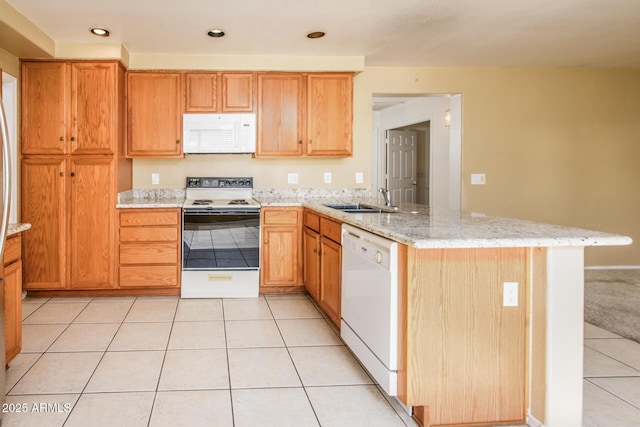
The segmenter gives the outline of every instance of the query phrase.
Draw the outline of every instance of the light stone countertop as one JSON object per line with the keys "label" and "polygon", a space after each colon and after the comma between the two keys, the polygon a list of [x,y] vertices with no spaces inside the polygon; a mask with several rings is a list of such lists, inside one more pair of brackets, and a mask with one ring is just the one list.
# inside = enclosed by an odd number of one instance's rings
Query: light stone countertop
{"label": "light stone countertop", "polygon": [[135,189],[119,193],[116,208],[182,208],[185,198],[185,189],[142,190]]}
{"label": "light stone countertop", "polygon": [[31,228],[31,224],[29,223],[10,223],[8,227],[7,236],[8,237],[19,233],[27,230]]}
{"label": "light stone countertop", "polygon": [[303,199],[289,198],[264,198],[259,200],[263,206],[300,206],[307,207],[351,225],[416,248],[468,248],[491,247],[537,247],[570,246],[606,246],[627,245],[633,242],[630,237],[602,232],[522,220],[489,216],[478,213],[463,212],[414,204],[401,204],[397,212],[376,214],[370,213],[358,214],[346,213],[323,206],[326,204],[363,202],[383,206],[377,199],[307,198]]}
{"label": "light stone countertop", "polygon": [[[311,194],[286,194],[275,192],[254,192],[254,197],[264,207],[276,207],[297,206],[307,207],[351,225],[416,248],[457,248],[502,247],[605,246],[627,245],[633,242],[631,238],[620,235],[557,225],[500,217],[487,216],[480,213],[465,212],[414,204],[401,204],[397,212],[376,214],[371,213],[357,214],[346,213],[324,206],[326,204],[362,202],[382,206],[381,201],[375,198],[365,197],[343,197],[349,193],[340,193],[315,197]],[[181,208],[184,201],[184,190],[132,190],[119,194],[117,208]]]}

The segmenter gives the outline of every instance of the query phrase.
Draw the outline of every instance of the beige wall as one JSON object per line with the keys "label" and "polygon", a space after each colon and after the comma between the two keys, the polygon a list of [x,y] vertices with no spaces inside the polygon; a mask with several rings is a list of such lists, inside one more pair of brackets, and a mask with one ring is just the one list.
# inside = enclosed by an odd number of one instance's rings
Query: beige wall
{"label": "beige wall", "polygon": [[[379,68],[369,67],[360,76],[356,101],[361,104],[374,93],[461,93],[463,109],[462,168],[463,179],[462,198],[463,209],[498,215],[593,229],[628,235],[640,242],[640,197],[635,189],[640,178],[640,70],[592,69],[444,68]],[[588,265],[640,265],[640,247],[635,243],[628,247],[587,248],[586,261]],[[487,174],[487,184],[482,187],[469,185],[470,173],[483,172]],[[369,117],[356,117],[354,134],[363,135],[370,126]]]}

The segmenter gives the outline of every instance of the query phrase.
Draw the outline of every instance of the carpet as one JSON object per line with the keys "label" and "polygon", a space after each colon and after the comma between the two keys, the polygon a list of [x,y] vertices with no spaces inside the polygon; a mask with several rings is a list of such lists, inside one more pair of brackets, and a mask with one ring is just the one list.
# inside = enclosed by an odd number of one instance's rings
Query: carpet
{"label": "carpet", "polygon": [[634,341],[640,342],[640,269],[610,269],[605,270],[585,270],[585,321]]}

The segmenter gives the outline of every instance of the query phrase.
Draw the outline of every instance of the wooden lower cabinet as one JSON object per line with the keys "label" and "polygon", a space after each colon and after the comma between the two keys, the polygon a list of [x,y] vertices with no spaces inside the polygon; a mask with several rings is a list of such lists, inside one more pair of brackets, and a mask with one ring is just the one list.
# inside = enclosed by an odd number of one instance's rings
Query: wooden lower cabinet
{"label": "wooden lower cabinet", "polygon": [[66,215],[65,176],[67,169],[67,161],[62,157],[30,157],[23,159],[21,170],[21,220],[32,225],[31,229],[24,239],[23,248],[25,257],[24,266],[24,287],[28,290],[48,289],[66,289],[66,248],[65,235]]}
{"label": "wooden lower cabinet", "polygon": [[341,223],[325,217],[314,211],[305,208],[304,215],[303,246],[304,250],[304,271],[305,287],[314,300],[318,303],[335,325],[339,328],[341,315],[341,258],[342,254],[341,239]]}
{"label": "wooden lower cabinet", "polygon": [[288,287],[297,291],[302,289],[302,266],[300,234],[301,226],[301,208],[293,207],[267,207],[262,209],[261,216],[261,232],[262,236],[261,257],[260,292],[286,291]]}
{"label": "wooden lower cabinet", "polygon": [[324,236],[321,237],[320,256],[321,263],[320,298],[319,303],[321,307],[337,327],[340,327],[341,311],[341,262],[342,248],[340,244]]}
{"label": "wooden lower cabinet", "polygon": [[118,213],[119,223],[119,245],[118,249],[119,261],[119,285],[121,289],[150,288],[179,288],[180,284],[181,260],[180,209],[120,209]]}
{"label": "wooden lower cabinet", "polygon": [[116,266],[115,247],[116,160],[109,156],[80,156],[72,157],[50,156],[31,156],[23,158],[21,187],[22,221],[33,225],[24,238],[25,265],[24,286],[26,290],[111,289],[116,288],[115,271]]}
{"label": "wooden lower cabinet", "polygon": [[305,288],[312,298],[316,301],[320,301],[320,236],[318,232],[308,227],[304,227],[303,232],[304,283],[305,284]]}
{"label": "wooden lower cabinet", "polygon": [[5,321],[5,363],[8,364],[16,355],[20,353],[22,346],[22,275],[21,244],[22,240],[20,234],[7,238],[3,263],[4,271],[4,299]]}

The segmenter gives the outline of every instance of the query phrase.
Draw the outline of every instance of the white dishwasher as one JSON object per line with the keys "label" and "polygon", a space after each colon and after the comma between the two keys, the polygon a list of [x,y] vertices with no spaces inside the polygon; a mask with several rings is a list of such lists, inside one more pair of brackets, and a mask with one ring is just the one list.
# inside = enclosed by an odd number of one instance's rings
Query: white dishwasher
{"label": "white dishwasher", "polygon": [[386,393],[391,396],[397,396],[398,282],[398,243],[343,223],[342,228],[342,274],[341,337]]}

